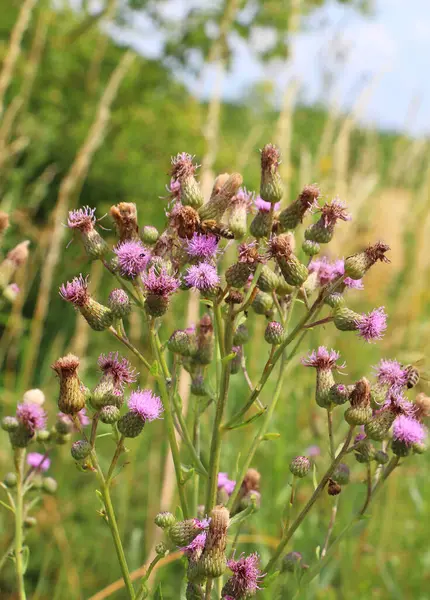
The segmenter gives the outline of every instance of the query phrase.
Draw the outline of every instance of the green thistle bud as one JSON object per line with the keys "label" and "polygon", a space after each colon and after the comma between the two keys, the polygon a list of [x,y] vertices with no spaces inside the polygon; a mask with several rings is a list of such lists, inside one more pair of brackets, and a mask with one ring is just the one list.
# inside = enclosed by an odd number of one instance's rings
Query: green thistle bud
{"label": "green thistle bud", "polygon": [[180,547],[186,546],[192,542],[202,531],[202,529],[197,519],[187,519],[189,520],[180,521],[175,523],[171,525],[169,529],[168,534],[172,542],[176,545]]}
{"label": "green thistle bud", "polygon": [[90,443],[84,440],[78,440],[72,444],[71,449],[71,455],[73,459],[77,461],[82,460],[89,456],[91,452],[91,447]]}
{"label": "green thistle bud", "polygon": [[337,329],[341,331],[356,331],[358,327],[358,323],[361,319],[362,316],[343,305],[340,305],[335,308],[334,313],[334,323]]}
{"label": "green thistle bud", "polygon": [[345,411],[344,417],[348,424],[353,425],[364,425],[369,422],[372,418],[372,409],[368,406],[357,406],[355,407],[351,406]]}
{"label": "green thistle bud", "polygon": [[292,551],[286,554],[282,561],[281,572],[288,572],[293,573],[303,566],[302,565],[303,558],[301,553]]}
{"label": "green thistle bud", "polygon": [[226,270],[225,274],[225,278],[228,285],[235,288],[241,288],[247,283],[248,279],[252,272],[252,268],[248,264],[244,263],[235,263]]}
{"label": "green thistle bud", "polygon": [[335,384],[330,388],[329,397],[330,402],[336,405],[344,405],[349,398],[351,389],[349,391],[348,386],[341,384]]}
{"label": "green thistle bud", "polygon": [[311,257],[317,255],[320,251],[320,246],[317,242],[305,239],[302,244],[302,249],[303,251],[306,255]]}
{"label": "green thistle bud", "polygon": [[422,454],[427,451],[428,447],[429,446],[425,443],[417,443],[419,442],[412,444],[412,449],[414,454]]}
{"label": "green thistle bud", "polygon": [[280,213],[279,218],[280,224],[283,230],[293,230],[302,222],[307,212],[311,210],[316,205],[320,192],[320,191],[316,185],[306,185],[296,200]]}
{"label": "green thistle bud", "polygon": [[269,322],[266,328],[264,337],[266,342],[272,345],[279,345],[284,341],[285,337],[285,332],[284,328],[281,323],[273,321]]}
{"label": "green thistle bud", "polygon": [[324,299],[324,303],[334,309],[343,308],[345,305],[345,301],[343,297],[340,293],[333,293],[329,295]]}
{"label": "green thistle bud", "polygon": [[233,234],[235,239],[242,239],[247,232],[247,214],[250,207],[250,196],[246,191],[240,190],[237,195],[233,196],[228,212],[228,219],[227,221],[228,227]]}
{"label": "green thistle bud", "polygon": [[55,429],[58,434],[63,435],[70,433],[72,429],[72,425],[70,421],[62,418],[61,418],[57,420],[55,424]]}
{"label": "green thistle bud", "polygon": [[196,209],[200,208],[203,205],[204,199],[201,189],[193,175],[185,177],[181,181],[181,201],[184,206],[190,206]]}
{"label": "green thistle bud", "polygon": [[155,550],[156,554],[160,556],[164,556],[167,552],[168,550],[166,545],[164,542],[160,542],[155,546]]}
{"label": "green thistle bud", "polygon": [[276,289],[279,284],[280,280],[277,274],[276,274],[266,265],[264,265],[257,283],[259,289],[264,292],[271,292]]}
{"label": "green thistle bud", "polygon": [[99,418],[101,422],[107,424],[111,425],[115,423],[119,420],[121,416],[120,411],[118,407],[114,405],[107,405],[102,407],[99,414]]}
{"label": "green thistle bud", "polygon": [[82,231],[81,236],[84,247],[87,254],[90,259],[94,260],[103,258],[109,251],[109,247],[107,243],[101,236],[97,230],[93,227],[92,229],[86,232]]}
{"label": "green thistle bud", "polygon": [[24,521],[24,528],[26,529],[30,529],[36,526],[37,524],[37,519],[34,517],[26,517]]}
{"label": "green thistle bud", "polygon": [[118,420],[117,424],[119,432],[125,437],[129,438],[133,438],[138,436],[142,431],[144,427],[145,423],[138,415],[134,413],[129,411]]}
{"label": "green thistle bud", "polygon": [[270,311],[273,306],[274,302],[272,296],[264,292],[259,291],[256,295],[251,305],[255,312],[256,313],[262,315],[266,315]]}
{"label": "green thistle bud", "polygon": [[42,489],[47,493],[52,495],[55,494],[58,488],[58,484],[56,480],[51,477],[45,477],[44,479],[43,477]]}
{"label": "green thistle bud", "polygon": [[387,391],[386,387],[378,384],[376,384],[371,386],[370,393],[370,400],[372,409],[376,410],[380,409],[381,406],[384,402],[386,397]]}
{"label": "green thistle bud", "polygon": [[105,406],[114,406],[121,407],[123,403],[123,396],[120,390],[115,387],[112,378],[103,376],[91,394],[90,403],[95,410],[99,410]]}
{"label": "green thistle bud", "polygon": [[16,486],[17,482],[17,477],[15,473],[11,472],[10,472],[5,475],[5,476],[3,480],[4,485],[9,488],[13,488]]}
{"label": "green thistle bud", "polygon": [[50,441],[51,437],[51,432],[47,430],[40,430],[36,432],[36,437],[37,441],[41,442],[43,442],[41,443]]}
{"label": "green thistle bud", "polygon": [[348,221],[351,217],[346,211],[345,205],[336,197],[332,202],[323,204],[320,210],[321,216],[318,222],[308,227],[305,231],[305,239],[319,243],[329,243],[333,237],[336,223],[339,220]]}
{"label": "green thistle bud", "polygon": [[242,363],[243,350],[241,346],[236,346],[232,348],[232,352],[236,353],[235,354],[235,357],[231,360],[230,371],[232,375],[236,374],[240,371]]}
{"label": "green thistle bud", "polygon": [[311,462],[307,457],[303,456],[296,456],[290,463],[289,468],[291,473],[295,476],[301,478],[305,477],[308,473],[311,467]]}
{"label": "green thistle bud", "polygon": [[354,454],[357,462],[362,463],[366,463],[370,462],[374,459],[376,450],[369,439],[365,438],[358,443]]}
{"label": "green thistle bud", "polygon": [[118,288],[113,290],[110,294],[108,300],[108,305],[112,313],[115,318],[123,318],[127,317],[130,313],[132,308],[130,300],[127,294],[124,290]]}
{"label": "green thistle bud", "polygon": [[396,416],[392,411],[388,410],[384,410],[373,417],[371,421],[365,425],[365,432],[370,439],[377,441],[381,441],[385,439],[388,435],[390,429],[396,417]]}
{"label": "green thistle bud", "polygon": [[164,315],[167,311],[169,306],[169,297],[156,294],[149,294],[146,298],[145,304],[145,308],[148,314],[153,317],[160,317]]}
{"label": "green thistle bud", "polygon": [[405,457],[409,455],[411,451],[411,446],[410,446],[406,444],[402,441],[397,439],[398,440],[393,440],[392,443],[391,447],[393,454],[399,457]]}
{"label": "green thistle bud", "polygon": [[379,464],[384,465],[388,463],[389,459],[389,455],[385,452],[381,450],[377,450],[374,455],[374,460]]}
{"label": "green thistle bud", "polygon": [[155,520],[155,524],[159,527],[164,530],[166,530],[173,526],[176,522],[176,520],[173,514],[169,512],[161,512],[156,515]]}
{"label": "green thistle bud", "polygon": [[212,511],[210,516],[211,520],[209,526],[205,547],[198,564],[199,572],[205,577],[218,578],[226,571],[226,559],[225,552],[227,540],[227,530],[229,523],[229,511],[224,506],[216,506]]}
{"label": "green thistle bud", "polygon": [[183,356],[190,356],[191,342],[190,336],[188,332],[184,330],[177,330],[172,333],[167,343],[167,347],[171,352],[179,354]]}
{"label": "green thistle bud", "polygon": [[78,307],[82,315],[94,331],[103,331],[111,326],[113,321],[113,314],[111,309],[99,303],[89,296],[86,303]]}
{"label": "green thistle bud", "polygon": [[259,210],[255,216],[250,225],[250,234],[256,238],[256,239],[260,239],[265,237],[269,237],[270,233],[269,229],[271,220],[269,212]]}
{"label": "green thistle bud", "polygon": [[334,481],[333,479],[329,479],[329,482],[327,487],[327,491],[330,496],[335,496],[340,494],[342,490],[342,489],[338,482]]}
{"label": "green thistle bud", "polygon": [[283,277],[279,277],[279,283],[276,288],[276,292],[279,297],[283,297],[292,294],[295,290],[296,288],[287,283]]}
{"label": "green thistle bud", "polygon": [[157,229],[155,227],[146,225],[142,228],[141,233],[141,238],[143,243],[148,245],[152,245],[156,243],[158,241],[159,237],[159,233]]}
{"label": "green thistle bud", "polygon": [[3,418],[1,422],[1,426],[3,430],[8,432],[12,432],[18,429],[19,425],[18,421],[15,417],[11,416],[7,416]]}
{"label": "green thistle bud", "polygon": [[301,286],[305,282],[309,275],[308,268],[303,264],[299,260],[293,253],[288,258],[280,257],[277,259],[277,263],[284,278],[287,283],[292,286],[297,287]]}
{"label": "green thistle bud", "polygon": [[282,180],[278,170],[280,162],[280,152],[273,144],[266,144],[261,151],[261,172],[260,195],[263,200],[274,204],[282,200],[284,190]]}
{"label": "green thistle bud", "polygon": [[204,379],[202,375],[198,375],[194,377],[193,378],[191,384],[191,393],[196,396],[199,397],[204,397],[208,396],[208,392]]}
{"label": "green thistle bud", "polygon": [[69,433],[65,434],[61,434],[57,433],[54,439],[54,442],[58,445],[66,445],[71,439],[71,434]]}
{"label": "green thistle bud", "polygon": [[331,403],[331,395],[330,393],[331,389],[335,384],[334,378],[331,369],[317,368],[316,375],[316,402],[320,407],[325,408],[329,408]]}
{"label": "green thistle bud", "polygon": [[28,446],[34,436],[26,427],[21,424],[19,424],[18,428],[14,429],[15,430],[9,432],[10,441],[12,446],[15,448],[24,448]]}
{"label": "green thistle bud", "polygon": [[214,186],[214,193],[212,193],[210,200],[199,209],[199,216],[202,221],[215,219],[218,223],[231,203],[233,196],[235,196],[243,182],[242,176],[238,173],[233,173],[225,180],[223,180],[221,188]]}
{"label": "green thistle bud", "polygon": [[249,331],[246,325],[247,324],[241,323],[237,328],[234,334],[233,339],[233,345],[237,346],[238,345],[242,345],[249,341]]}
{"label": "green thistle bud", "polygon": [[346,485],[349,483],[350,479],[350,470],[348,466],[344,463],[339,463],[332,475],[333,479],[339,484],[342,485]]}
{"label": "green thistle bud", "polygon": [[390,262],[385,253],[390,249],[389,246],[378,241],[376,244],[367,248],[363,251],[355,254],[345,259],[345,275],[355,280],[361,279],[366,273],[378,260],[384,262]]}

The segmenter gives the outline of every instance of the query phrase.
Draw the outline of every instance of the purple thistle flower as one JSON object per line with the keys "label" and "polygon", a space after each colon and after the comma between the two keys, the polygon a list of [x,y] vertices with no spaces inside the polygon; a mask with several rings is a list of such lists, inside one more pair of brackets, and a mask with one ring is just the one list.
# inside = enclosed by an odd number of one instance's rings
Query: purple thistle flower
{"label": "purple thistle flower", "polygon": [[354,439],[354,444],[356,444],[361,441],[365,439],[367,437],[366,433],[362,432],[361,432],[357,434]]}
{"label": "purple thistle flower", "polygon": [[396,414],[402,414],[407,415],[413,417],[416,411],[416,406],[405,397],[401,389],[391,388],[388,392],[386,399],[381,409],[389,409]]}
{"label": "purple thistle flower", "polygon": [[47,415],[41,406],[33,403],[25,403],[18,404],[16,412],[16,417],[21,424],[27,429],[29,433],[33,435],[38,430],[44,429],[47,421]]}
{"label": "purple thistle flower", "polygon": [[304,454],[310,458],[314,458],[320,456],[321,454],[321,450],[319,446],[315,445],[310,445],[304,452]]}
{"label": "purple thistle flower", "polygon": [[218,477],[218,489],[224,489],[229,496],[231,495],[236,485],[236,481],[228,479],[228,474],[225,472],[219,472]]}
{"label": "purple thistle flower", "polygon": [[218,240],[216,236],[211,234],[204,234],[194,233],[193,237],[186,242],[186,250],[189,257],[205,260],[215,257],[218,250]]}
{"label": "purple thistle flower", "polygon": [[332,349],[330,350],[323,346],[320,346],[317,351],[313,351],[309,354],[307,358],[303,358],[301,362],[304,366],[309,367],[314,367],[321,370],[327,370],[335,368],[342,369],[346,366],[344,362],[341,366],[336,364],[340,356],[339,353]]}
{"label": "purple thistle flower", "polygon": [[330,203],[326,203],[320,210],[325,227],[332,227],[336,224],[337,220],[350,221],[352,216],[348,214],[346,210],[346,204],[338,198],[336,196]]}
{"label": "purple thistle flower", "polygon": [[8,287],[14,294],[18,294],[20,293],[20,289],[17,283],[10,283]]}
{"label": "purple thistle flower", "polygon": [[[320,285],[323,286],[331,282],[337,278],[344,275],[345,269],[343,259],[339,259],[331,263],[327,257],[323,257],[312,260],[308,268],[311,273],[316,271],[318,279]],[[363,285],[362,280],[352,280],[351,278],[347,277],[343,282],[347,288],[363,289]]]}
{"label": "purple thistle flower", "polygon": [[28,453],[26,460],[28,465],[34,469],[38,471],[45,471],[49,469],[51,463],[50,459],[46,456],[40,453],[36,452]]}
{"label": "purple thistle flower", "polygon": [[394,360],[382,359],[376,367],[374,367],[378,381],[380,384],[389,386],[390,388],[399,389],[407,385],[408,374],[406,370],[398,361]]}
{"label": "purple thistle flower", "polygon": [[184,552],[186,556],[190,557],[201,554],[204,549],[207,537],[207,533],[203,531],[203,532],[197,535],[191,543],[184,547],[179,549]]}
{"label": "purple thistle flower", "polygon": [[161,400],[158,396],[154,395],[151,390],[146,389],[144,390],[139,389],[131,393],[128,403],[128,407],[130,411],[140,417],[145,422],[150,422],[161,417],[161,415],[164,410]]}
{"label": "purple thistle flower", "polygon": [[180,200],[181,186],[180,181],[176,180],[172,177],[168,186],[166,186],[168,190],[172,197],[173,198],[179,201]]}
{"label": "purple thistle flower", "polygon": [[[257,196],[254,201],[254,204],[258,211],[263,212],[270,212],[270,207],[271,209],[272,204],[269,202],[264,201],[260,196]],[[282,203],[278,202],[274,204],[274,212],[278,211],[280,208],[281,204]]]}
{"label": "purple thistle flower", "polygon": [[393,439],[398,440],[408,445],[417,444],[415,443],[422,444],[428,434],[424,426],[415,419],[409,416],[403,415],[399,415],[395,420],[393,426]]}
{"label": "purple thistle flower", "polygon": [[88,276],[84,278],[81,273],[79,276],[74,278],[71,282],[67,282],[60,287],[60,296],[65,300],[72,303],[76,306],[82,306],[86,304],[88,300],[89,296],[88,287]]}
{"label": "purple thistle flower", "polygon": [[[87,416],[86,412],[86,408],[83,408],[74,416],[78,418],[81,426],[84,427],[88,425],[92,420]],[[56,415],[58,419],[68,423],[71,425],[74,431],[78,431],[75,423],[71,416],[61,412]]]}
{"label": "purple thistle flower", "polygon": [[191,287],[203,292],[208,291],[214,288],[219,284],[220,280],[215,267],[207,263],[203,262],[197,265],[193,265],[187,269],[187,272],[184,278],[185,282]]}
{"label": "purple thistle flower", "polygon": [[259,588],[260,580],[264,577],[258,567],[259,559],[259,555],[255,553],[246,557],[242,556],[237,560],[231,559],[227,561],[227,565],[233,573],[233,575],[228,584],[230,588],[238,598],[247,597],[251,596],[256,593]]}
{"label": "purple thistle flower", "polygon": [[249,192],[244,188],[240,187],[236,194],[233,197],[231,201],[231,205],[244,205],[248,209],[250,209],[252,205],[252,201],[254,196],[254,192]]}
{"label": "purple thistle flower", "polygon": [[96,209],[86,206],[77,210],[69,211],[68,215],[68,219],[67,226],[72,229],[76,229],[82,232],[88,232],[92,230],[96,221],[95,213]]}
{"label": "purple thistle flower", "polygon": [[136,381],[137,377],[136,371],[131,364],[126,358],[120,358],[118,352],[111,352],[106,355],[101,354],[98,359],[98,364],[102,372],[112,378],[114,386],[117,388],[123,389],[126,384],[130,384]]}
{"label": "purple thistle flower", "polygon": [[113,250],[118,259],[121,275],[132,278],[134,278],[142,272],[146,267],[151,257],[151,255],[149,251],[140,241],[128,240],[117,245]]}
{"label": "purple thistle flower", "polygon": [[167,270],[164,268],[157,274],[152,266],[148,273],[142,274],[142,279],[146,292],[150,294],[166,297],[168,296],[177,290],[180,284],[177,278],[168,274]]}
{"label": "purple thistle flower", "polygon": [[193,164],[194,156],[186,152],[182,152],[171,158],[172,170],[172,178],[175,180],[183,178],[194,174],[196,170],[199,166]]}
{"label": "purple thistle flower", "polygon": [[358,335],[367,342],[371,342],[377,340],[382,339],[384,333],[387,327],[387,316],[385,312],[384,307],[380,307],[367,314],[363,314],[356,322],[357,326]]}

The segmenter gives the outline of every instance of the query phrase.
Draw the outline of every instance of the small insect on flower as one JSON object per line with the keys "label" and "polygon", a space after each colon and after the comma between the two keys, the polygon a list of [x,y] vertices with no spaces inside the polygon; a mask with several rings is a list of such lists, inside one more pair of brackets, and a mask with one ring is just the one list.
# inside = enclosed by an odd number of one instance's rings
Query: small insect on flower
{"label": "small insect on flower", "polygon": [[121,275],[133,279],[143,272],[150,260],[151,256],[150,252],[140,241],[128,240],[119,244],[114,248],[114,252],[117,256]]}

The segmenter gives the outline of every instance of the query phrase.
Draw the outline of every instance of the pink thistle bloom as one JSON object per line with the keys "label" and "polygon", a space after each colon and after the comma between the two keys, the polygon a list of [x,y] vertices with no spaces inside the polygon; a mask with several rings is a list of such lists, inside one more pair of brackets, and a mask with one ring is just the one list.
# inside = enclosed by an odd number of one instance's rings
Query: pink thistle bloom
{"label": "pink thistle bloom", "polygon": [[388,393],[385,401],[381,409],[388,409],[397,414],[403,414],[413,417],[416,411],[416,406],[405,397],[402,392],[401,388],[391,388]]}
{"label": "pink thistle bloom", "polygon": [[[254,204],[258,211],[263,212],[270,212],[271,204],[270,202],[267,202],[263,200],[260,196],[257,196],[254,201]],[[274,204],[274,212],[279,211],[280,209],[281,204],[282,203],[278,202]]]}
{"label": "pink thistle bloom", "polygon": [[259,555],[255,553],[246,557],[242,556],[237,560],[231,559],[227,561],[228,568],[234,573],[228,584],[229,588],[234,591],[235,596],[239,598],[248,597],[253,595],[260,589],[259,584],[264,576],[258,567],[259,561]]}
{"label": "pink thistle bloom", "polygon": [[11,283],[8,287],[14,294],[18,294],[20,293],[20,289],[17,283]]}
{"label": "pink thistle bloom", "polygon": [[424,426],[415,419],[405,415],[399,415],[395,420],[393,426],[393,439],[398,440],[409,446],[417,443],[420,444],[424,441],[427,435],[427,432]]}
{"label": "pink thistle bloom", "polygon": [[191,287],[203,292],[208,291],[214,288],[219,284],[220,280],[215,267],[207,263],[203,262],[197,265],[193,265],[187,269],[187,272],[184,278],[185,282]]}
{"label": "pink thistle bloom", "polygon": [[[322,257],[317,259],[312,260],[308,268],[311,273],[316,271],[318,279],[320,285],[323,286],[333,281],[339,277],[344,275],[345,270],[344,267],[344,259],[339,259],[331,263],[327,257]],[[347,277],[343,282],[346,287],[357,289],[363,289],[363,285],[362,280],[353,280]]]}
{"label": "pink thistle bloom", "polygon": [[387,316],[383,307],[379,308],[374,310],[367,314],[363,314],[356,322],[357,326],[358,335],[367,342],[371,342],[382,339],[384,333],[387,327]]}
{"label": "pink thistle bloom", "polygon": [[118,259],[121,275],[132,278],[137,277],[146,267],[151,257],[149,250],[139,241],[129,240],[131,241],[125,241],[117,245],[113,250]]}
{"label": "pink thistle bloom", "polygon": [[229,496],[231,495],[236,485],[236,481],[228,479],[228,474],[225,472],[219,472],[218,477],[218,489],[224,489]]}
{"label": "pink thistle bloom", "polygon": [[85,305],[88,301],[89,297],[88,286],[88,276],[84,278],[81,273],[79,276],[74,278],[71,282],[67,282],[60,287],[60,296],[65,300],[71,303],[76,306],[81,306]]}
{"label": "pink thistle bloom", "polygon": [[248,209],[250,209],[252,205],[252,201],[254,196],[254,192],[249,192],[244,188],[240,187],[238,191],[233,197],[231,201],[231,205],[235,205],[237,206],[244,205]]}
{"label": "pink thistle bloom", "polygon": [[172,176],[174,180],[181,179],[187,177],[194,174],[199,165],[193,165],[194,156],[185,152],[182,152],[171,158],[172,170]]}
{"label": "pink thistle bloom", "polygon": [[160,273],[156,273],[154,267],[150,268],[149,273],[142,274],[142,279],[146,292],[150,294],[166,297],[168,296],[177,290],[180,284],[177,278],[168,274],[167,270],[163,268]]}
{"label": "pink thistle bloom", "polygon": [[202,234],[194,233],[193,237],[186,242],[186,250],[189,257],[205,260],[215,257],[218,250],[218,240],[216,236],[211,234]]}
{"label": "pink thistle bloom", "polygon": [[49,469],[51,462],[49,458],[42,454],[37,452],[28,453],[26,460],[28,465],[34,469],[38,471],[46,471]]}
{"label": "pink thistle bloom", "polygon": [[368,436],[363,432],[361,432],[357,434],[354,439],[354,444],[356,444],[361,441],[365,439]]}
{"label": "pink thistle bloom", "polygon": [[16,412],[16,417],[21,424],[27,429],[29,433],[33,435],[37,431],[45,428],[47,420],[47,415],[41,406],[37,404],[24,402],[18,405]]}
{"label": "pink thistle bloom", "polygon": [[86,233],[92,230],[96,221],[95,213],[96,209],[86,206],[77,210],[69,211],[68,215],[68,219],[67,226],[72,229],[76,229],[81,232]]}
{"label": "pink thistle bloom", "polygon": [[154,395],[151,390],[146,389],[144,390],[139,389],[131,393],[128,403],[128,407],[130,411],[141,418],[145,422],[150,422],[161,417],[161,415],[164,410],[161,400],[158,396]]}
{"label": "pink thistle bloom", "polygon": [[408,374],[406,370],[398,361],[394,360],[382,359],[376,367],[374,367],[378,381],[380,384],[389,386],[390,388],[399,389],[407,385]]}
{"label": "pink thistle bloom", "polygon": [[181,185],[179,181],[174,179],[175,178],[171,178],[170,183],[167,187],[168,192],[169,191],[173,198],[175,198],[178,200],[180,199]]}
{"label": "pink thistle bloom", "polygon": [[98,364],[102,372],[112,378],[114,386],[118,388],[123,389],[126,384],[130,384],[136,381],[137,377],[136,371],[131,364],[126,358],[120,358],[118,353],[111,352],[106,355],[101,354],[98,359]]}
{"label": "pink thistle bloom", "polygon": [[313,367],[321,370],[342,369],[346,366],[344,362],[341,366],[336,364],[340,356],[340,354],[333,349],[329,350],[324,346],[320,346],[317,351],[313,351],[309,354],[307,358],[303,358],[301,362],[304,366],[309,367]]}
{"label": "pink thistle bloom", "polygon": [[200,555],[204,549],[207,537],[207,533],[203,531],[203,532],[197,535],[191,543],[184,547],[179,549],[184,552],[186,556],[191,557]]}
{"label": "pink thistle bloom", "polygon": [[321,450],[319,446],[315,445],[310,445],[304,452],[304,454],[310,458],[314,458],[320,456],[321,454]]}
{"label": "pink thistle bloom", "polygon": [[[86,412],[86,408],[83,408],[75,415],[79,420],[81,426],[84,427],[88,425],[92,420],[87,416]],[[71,424],[74,431],[78,431],[74,421],[70,416],[60,412],[56,415],[58,419]]]}
{"label": "pink thistle bloom", "polygon": [[346,204],[338,198],[335,198],[329,203],[324,204],[320,210],[325,227],[331,228],[336,224],[337,220],[349,221],[352,218],[346,210]]}

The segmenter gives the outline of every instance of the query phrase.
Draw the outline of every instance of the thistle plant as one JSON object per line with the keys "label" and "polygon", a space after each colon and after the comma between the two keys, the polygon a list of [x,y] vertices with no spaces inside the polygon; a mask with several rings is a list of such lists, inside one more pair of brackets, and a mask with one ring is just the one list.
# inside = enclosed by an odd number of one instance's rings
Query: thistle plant
{"label": "thistle plant", "polygon": [[[262,442],[274,439],[268,428],[286,384],[287,367],[302,345],[308,332],[326,324],[343,332],[365,353],[366,344],[379,341],[387,329],[387,315],[383,306],[362,314],[349,308],[351,291],[363,289],[366,272],[388,262],[389,246],[378,240],[353,256],[331,260],[323,253],[339,227],[346,227],[351,218],[346,204],[337,198],[324,203],[317,185],[307,185],[293,202],[286,202],[279,167],[282,158],[277,148],[268,143],[261,152],[261,183],[258,196],[242,187],[241,174],[221,174],[216,178],[210,198],[204,199],[197,178],[198,168],[191,155],[183,152],[172,159],[166,227],[161,233],[149,223],[140,223],[136,206],[124,202],[110,208],[118,239],[106,243],[99,231],[95,211],[87,207],[70,212],[68,226],[81,242],[89,260],[100,260],[112,277],[112,288],[106,301],[96,297],[85,273],[61,285],[60,296],[73,305],[96,333],[117,338],[152,379],[147,389],[132,388],[137,376],[127,357],[111,352],[99,357],[100,379],[90,390],[79,377],[79,357],[68,354],[51,365],[59,378],[58,406],[63,415],[58,423],[70,422],[80,437],[71,445],[71,456],[80,469],[96,477],[104,516],[110,530],[129,599],[148,598],[150,574],[165,554],[182,549],[186,566],[186,599],[242,600],[256,596],[292,572],[301,578],[314,576],[319,566],[305,564],[300,553],[288,548],[291,538],[324,492],[333,498],[333,514],[321,556],[328,550],[339,498],[348,484],[353,460],[363,472],[366,483],[365,500],[355,520],[363,515],[386,480],[409,455],[423,453],[427,433],[423,421],[430,412],[422,399],[414,403],[407,396],[407,372],[398,361],[382,359],[373,372],[355,381],[345,381],[346,366],[337,351],[321,346],[302,357],[303,367],[316,370],[315,404],[326,415],[329,452],[324,473],[304,504],[295,490],[308,475],[320,450],[312,445],[305,454],[293,456],[284,476],[290,477],[291,494],[281,515],[282,527],[279,543],[267,564],[261,564],[257,554],[243,555],[236,549],[240,528],[259,508],[265,479],[252,466]],[[179,506],[158,514],[155,520],[165,537],[140,584],[132,582],[111,499],[112,482],[119,476],[127,446],[156,419],[162,419],[174,463]],[[182,323],[175,331],[168,330],[166,317],[192,289],[200,294],[202,311],[195,323]],[[251,383],[246,368],[246,357],[254,350],[249,324],[253,320],[267,321],[257,350],[267,355],[257,383]],[[235,476],[226,473],[223,449],[231,436],[239,435],[244,427],[253,428],[254,436],[248,447],[243,447]],[[98,456],[98,423],[108,424],[116,445],[107,471],[102,470]],[[128,334],[128,315],[134,310],[142,312],[150,351],[133,343]],[[191,375],[191,420],[185,417],[177,383],[183,368]],[[244,376],[250,389],[247,397],[232,397],[231,378]],[[80,417],[85,407],[91,415],[92,427],[87,435]],[[210,424],[210,435],[204,439],[203,421]],[[26,429],[19,434],[26,442],[32,441]],[[275,381],[269,393],[268,380]]]}

